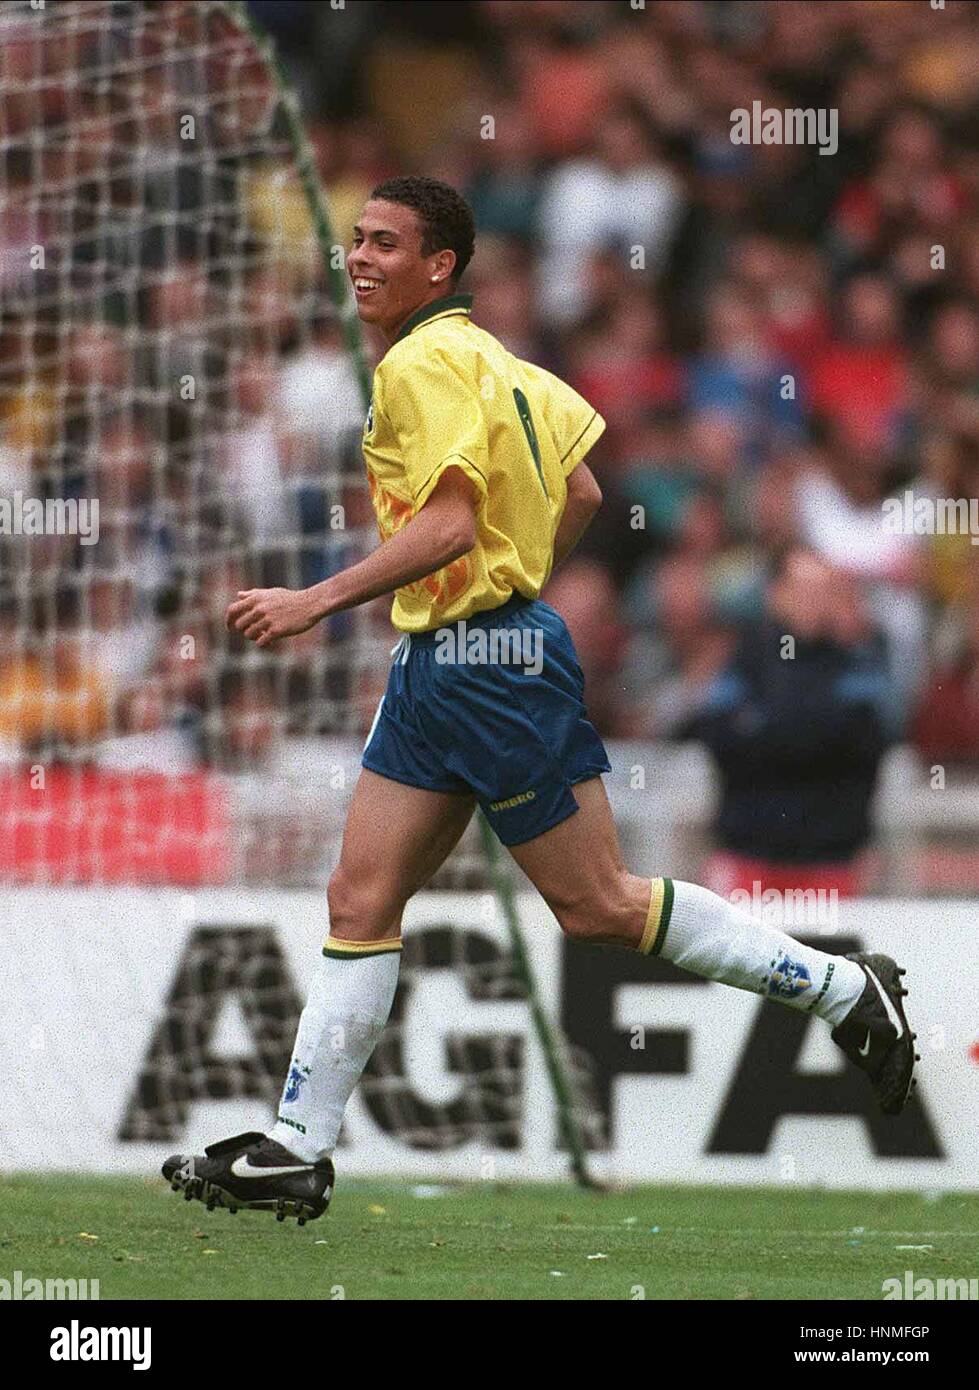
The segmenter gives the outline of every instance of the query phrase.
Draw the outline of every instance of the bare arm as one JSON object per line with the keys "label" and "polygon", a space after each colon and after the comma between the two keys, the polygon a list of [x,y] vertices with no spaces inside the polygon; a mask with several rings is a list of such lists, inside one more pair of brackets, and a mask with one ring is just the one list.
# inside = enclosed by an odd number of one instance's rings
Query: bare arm
{"label": "bare arm", "polygon": [[302,633],[326,616],[363,604],[434,572],[473,549],[476,539],[476,513],[479,497],[478,490],[459,467],[449,467],[420,511],[394,536],[361,561],[305,590],[273,589],[242,591],[228,609],[227,624],[263,646],[284,636]]}
{"label": "bare arm", "polygon": [[424,506],[397,534],[360,562],[308,590],[318,609],[318,618],[356,606],[427,576],[472,550],[476,540],[476,512],[479,495],[476,487],[461,469],[451,466],[441,478]]}
{"label": "bare arm", "polygon": [[567,479],[568,494],[565,508],[555,538],[553,568],[555,569],[570,555],[601,505],[602,494],[594,475],[585,463],[579,463]]}

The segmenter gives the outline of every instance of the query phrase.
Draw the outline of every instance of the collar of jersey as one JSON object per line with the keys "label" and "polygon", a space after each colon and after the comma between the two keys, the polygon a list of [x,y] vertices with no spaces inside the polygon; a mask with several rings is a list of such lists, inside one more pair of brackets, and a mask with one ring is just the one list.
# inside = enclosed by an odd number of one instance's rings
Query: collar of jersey
{"label": "collar of jersey", "polygon": [[399,342],[423,323],[433,318],[448,314],[470,314],[474,298],[471,294],[461,293],[442,297],[428,303],[414,313],[404,324],[394,341]]}

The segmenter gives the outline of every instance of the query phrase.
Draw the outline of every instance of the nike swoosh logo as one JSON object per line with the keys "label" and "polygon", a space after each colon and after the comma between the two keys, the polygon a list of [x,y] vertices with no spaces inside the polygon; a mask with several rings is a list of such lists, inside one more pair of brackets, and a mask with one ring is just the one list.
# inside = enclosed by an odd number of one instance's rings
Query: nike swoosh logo
{"label": "nike swoosh logo", "polygon": [[313,1171],[313,1165],[304,1165],[261,1167],[253,1167],[248,1161],[247,1156],[241,1156],[232,1163],[230,1171],[235,1177],[258,1179],[280,1176],[299,1174]]}
{"label": "nike swoosh logo", "polygon": [[858,1054],[863,1057],[866,1057],[869,1053],[871,1042],[871,1034],[869,1030],[868,1031],[864,1046],[858,1049]]}
{"label": "nike swoosh logo", "polygon": [[894,1005],[880,981],[870,967],[864,966],[865,972],[876,988],[888,1019],[894,1028],[898,1039],[902,1037],[905,1031],[898,1013]]}

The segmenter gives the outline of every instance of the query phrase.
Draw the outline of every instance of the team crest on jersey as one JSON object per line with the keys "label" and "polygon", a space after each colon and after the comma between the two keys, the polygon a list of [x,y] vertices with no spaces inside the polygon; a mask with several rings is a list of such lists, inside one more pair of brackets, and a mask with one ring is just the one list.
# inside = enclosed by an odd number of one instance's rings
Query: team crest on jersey
{"label": "team crest on jersey", "polygon": [[810,988],[812,983],[810,974],[807,968],[802,962],[791,959],[786,953],[782,952],[772,966],[771,973],[768,979],[767,992],[769,996],[784,998],[794,998]]}

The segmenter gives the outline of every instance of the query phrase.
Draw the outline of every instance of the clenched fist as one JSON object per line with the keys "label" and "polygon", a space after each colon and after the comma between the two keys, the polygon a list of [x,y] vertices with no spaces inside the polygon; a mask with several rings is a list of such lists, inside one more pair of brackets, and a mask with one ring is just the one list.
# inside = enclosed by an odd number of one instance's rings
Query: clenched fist
{"label": "clenched fist", "polygon": [[315,608],[308,592],[304,590],[295,591],[284,588],[240,590],[236,600],[228,606],[226,619],[228,628],[242,633],[259,647],[263,647],[283,637],[299,634],[311,628],[321,615]]}

